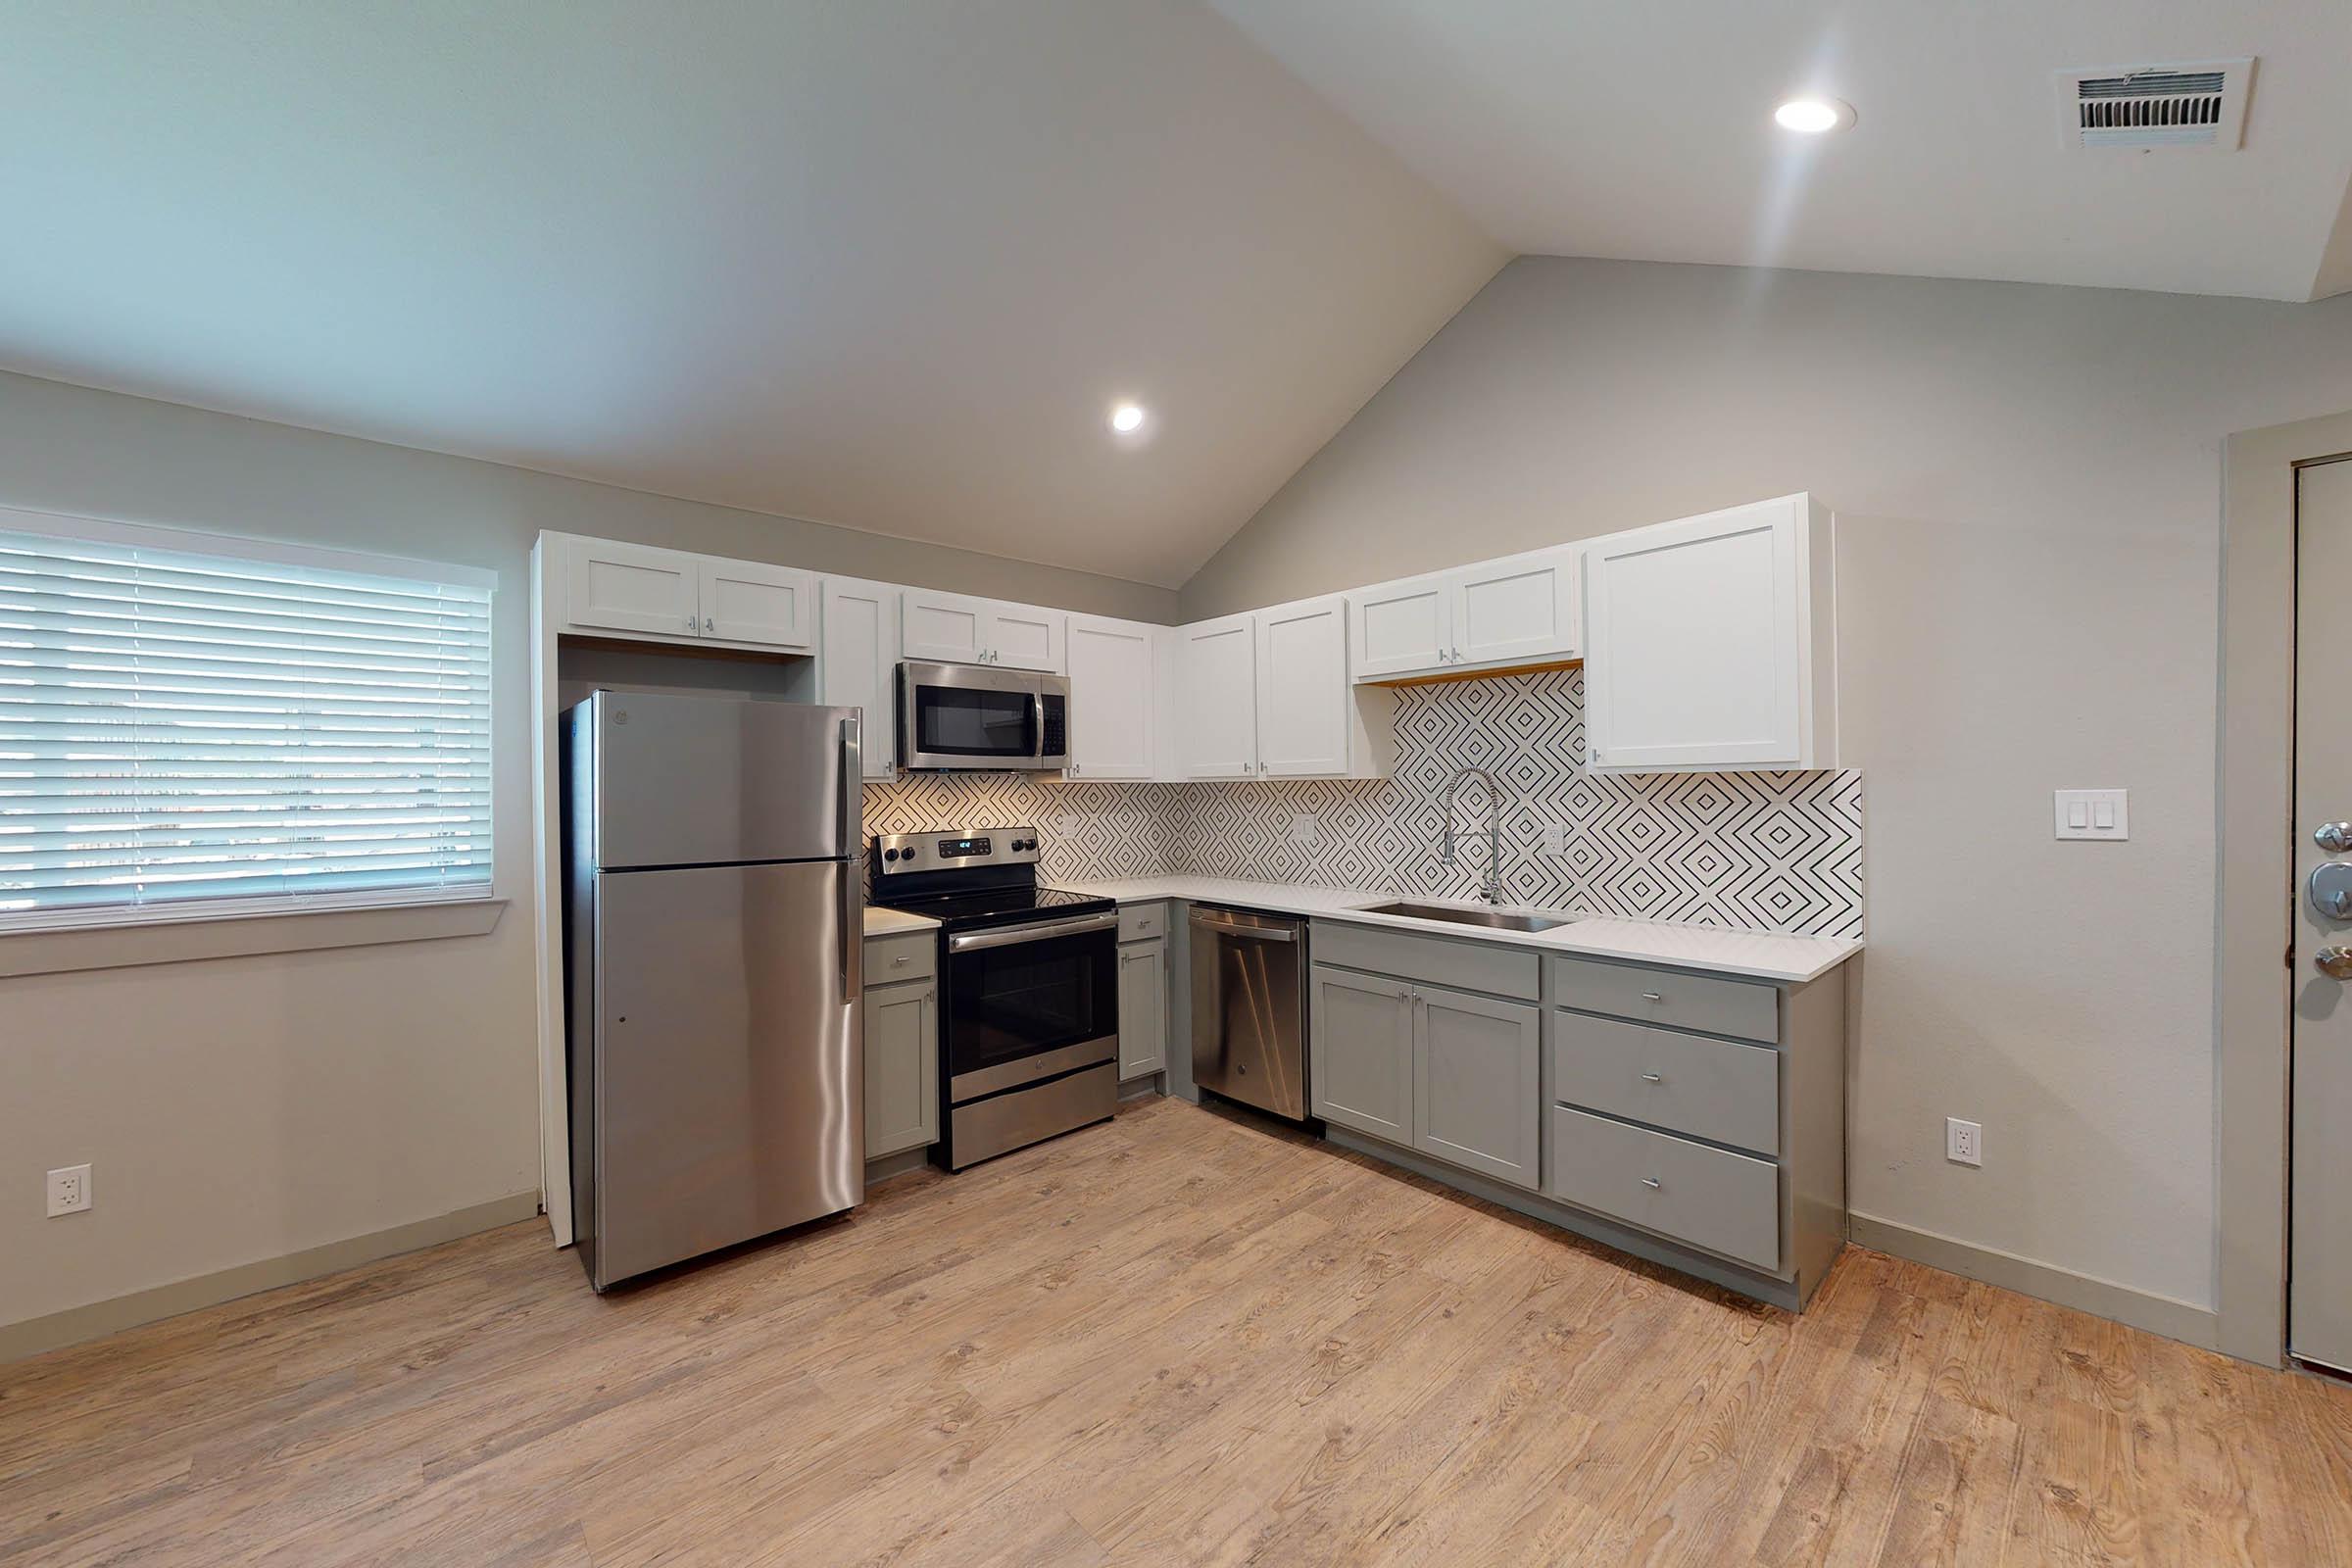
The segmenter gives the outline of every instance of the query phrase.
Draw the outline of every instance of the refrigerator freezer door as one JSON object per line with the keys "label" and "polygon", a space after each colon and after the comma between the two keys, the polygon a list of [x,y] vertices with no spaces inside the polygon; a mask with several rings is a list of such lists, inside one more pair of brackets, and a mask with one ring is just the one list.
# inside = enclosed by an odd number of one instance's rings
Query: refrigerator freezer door
{"label": "refrigerator freezer door", "polygon": [[598,864],[605,869],[852,857],[858,852],[860,777],[858,710],[777,702],[601,691],[589,699],[597,713],[595,744],[600,781]]}
{"label": "refrigerator freezer door", "polygon": [[858,932],[842,914],[854,864],[823,861],[611,873],[599,876],[593,1281],[600,1290],[616,1280],[853,1206],[862,1200],[863,1117]]}

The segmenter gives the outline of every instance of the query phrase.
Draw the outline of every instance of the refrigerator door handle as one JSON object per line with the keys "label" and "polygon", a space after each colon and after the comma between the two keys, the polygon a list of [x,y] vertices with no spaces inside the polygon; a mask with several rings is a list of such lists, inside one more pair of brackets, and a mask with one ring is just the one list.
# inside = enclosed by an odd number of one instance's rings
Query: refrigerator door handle
{"label": "refrigerator door handle", "polygon": [[841,863],[841,974],[845,1002],[855,1002],[861,996],[862,888],[857,857],[861,829],[861,739],[859,721],[854,718],[842,720],[840,745],[841,788],[839,818],[839,854],[845,858]]}

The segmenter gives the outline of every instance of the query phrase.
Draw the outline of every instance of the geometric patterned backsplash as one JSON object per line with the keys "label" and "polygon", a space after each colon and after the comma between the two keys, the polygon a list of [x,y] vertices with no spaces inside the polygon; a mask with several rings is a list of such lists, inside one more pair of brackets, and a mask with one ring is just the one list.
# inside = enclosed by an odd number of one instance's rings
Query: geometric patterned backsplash
{"label": "geometric patterned backsplash", "polygon": [[[1479,764],[1496,776],[1504,798],[1500,874],[1505,902],[1585,912],[1804,934],[1862,935],[1862,780],[1858,770],[1622,775],[1585,773],[1581,668],[1398,689],[1396,773],[1385,780],[1226,781],[1183,784],[1044,783],[1019,773],[926,774],[866,788],[867,832],[1035,822],[1047,829],[1043,869],[1049,878],[1187,873],[1473,899],[1484,872],[1487,805],[1480,785],[1466,785],[1457,818],[1458,863],[1441,864],[1442,792],[1456,767]],[[1551,829],[1560,835],[1559,854],[1544,848]]]}

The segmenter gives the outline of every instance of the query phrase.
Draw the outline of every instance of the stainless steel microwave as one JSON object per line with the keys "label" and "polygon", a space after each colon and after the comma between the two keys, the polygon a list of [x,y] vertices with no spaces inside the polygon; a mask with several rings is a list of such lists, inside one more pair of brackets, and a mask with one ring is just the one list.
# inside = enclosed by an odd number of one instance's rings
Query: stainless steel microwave
{"label": "stainless steel microwave", "polygon": [[1055,769],[1067,765],[1069,682],[1062,676],[983,666],[908,661],[899,664],[896,701],[901,765],[914,769]]}

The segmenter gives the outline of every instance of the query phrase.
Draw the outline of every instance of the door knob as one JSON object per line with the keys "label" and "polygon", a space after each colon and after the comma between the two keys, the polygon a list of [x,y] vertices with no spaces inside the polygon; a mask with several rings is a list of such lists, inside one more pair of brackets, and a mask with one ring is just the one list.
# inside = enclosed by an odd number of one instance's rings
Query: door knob
{"label": "door knob", "polygon": [[2329,945],[2320,949],[2314,956],[2315,966],[2330,978],[2340,979],[2352,979],[2352,949],[2342,945]]}
{"label": "door knob", "polygon": [[2314,909],[2324,917],[2334,920],[2352,919],[2352,863],[2329,861],[2314,867],[2307,878],[2307,895]]}
{"label": "door knob", "polygon": [[2352,850],[2352,822],[2334,821],[2323,824],[2314,830],[2313,837],[2316,844],[2330,855],[2342,855]]}

